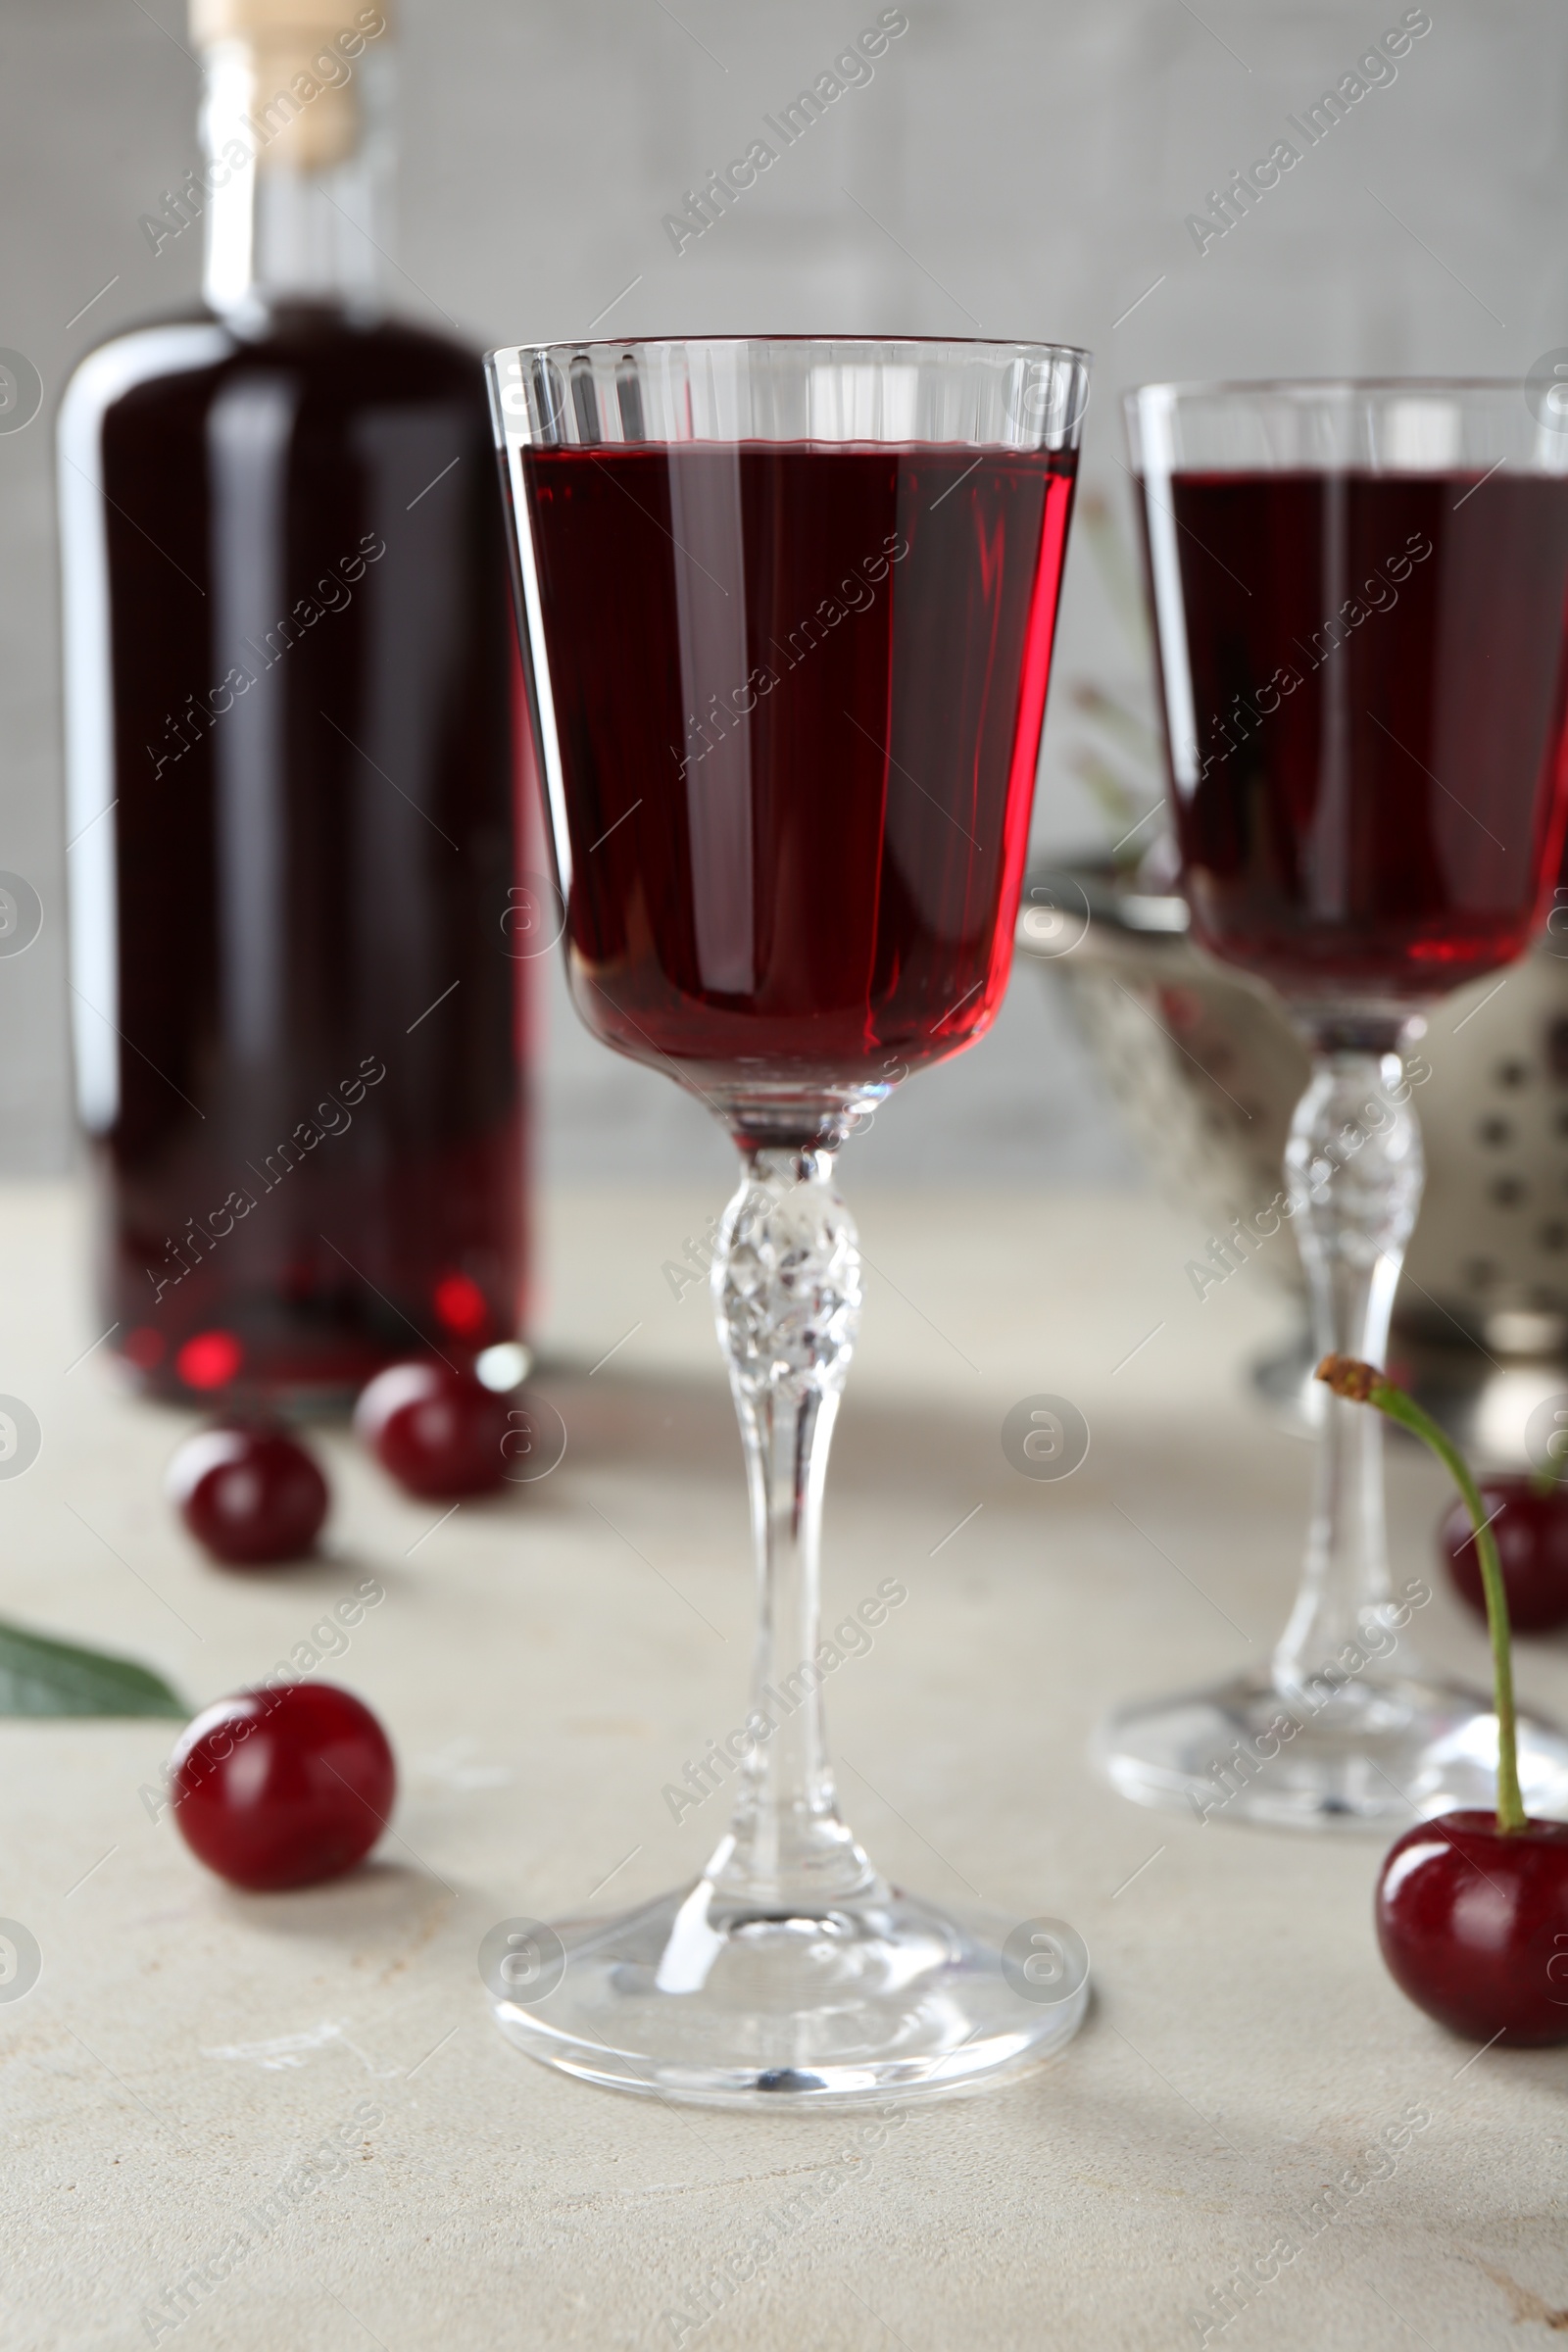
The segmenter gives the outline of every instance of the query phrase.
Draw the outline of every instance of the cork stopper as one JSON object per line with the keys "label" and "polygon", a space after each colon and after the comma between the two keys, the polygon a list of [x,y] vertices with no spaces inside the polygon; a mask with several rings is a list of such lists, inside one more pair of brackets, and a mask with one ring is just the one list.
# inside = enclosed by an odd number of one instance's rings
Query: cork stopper
{"label": "cork stopper", "polygon": [[309,45],[334,41],[345,32],[373,41],[389,29],[387,5],[361,5],[361,0],[189,0],[189,25],[192,37],[200,47],[221,40],[278,39],[290,35]]}
{"label": "cork stopper", "polygon": [[361,120],[355,61],[390,29],[384,0],[362,6],[361,0],[188,0],[192,38],[204,49],[219,44],[241,44],[248,52],[252,87],[248,116],[259,139],[258,168],[319,172],[348,160],[360,145]]}

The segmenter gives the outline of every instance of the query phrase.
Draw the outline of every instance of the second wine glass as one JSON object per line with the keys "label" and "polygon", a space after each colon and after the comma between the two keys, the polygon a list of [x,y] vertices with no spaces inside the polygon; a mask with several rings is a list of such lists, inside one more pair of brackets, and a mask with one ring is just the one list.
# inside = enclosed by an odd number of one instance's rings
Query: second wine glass
{"label": "second wine glass", "polygon": [[[1276,987],[1312,1050],[1312,1077],[1296,1112],[1271,1228],[1291,1217],[1309,1284],[1315,1349],[1384,1363],[1392,1307],[1423,1180],[1416,1067],[1404,1058],[1433,1001],[1520,955],[1554,881],[1568,809],[1564,737],[1564,614],[1568,592],[1568,432],[1535,421],[1515,383],[1309,382],[1144,387],[1126,403],[1154,616],[1174,814],[1195,936],[1206,950]],[[1421,1596],[1393,1590],[1387,1555],[1379,1417],[1327,1397],[1301,1586],[1269,1668],[1198,1692],[1128,1706],[1100,1735],[1100,1758],[1116,1786],[1140,1801],[1283,1825],[1391,1829],[1421,1815],[1491,1803],[1498,1749],[1491,1697],[1426,1673],[1410,1626]],[[1568,1740],[1548,1726],[1521,1723],[1520,1771],[1533,1813],[1568,1810]]]}

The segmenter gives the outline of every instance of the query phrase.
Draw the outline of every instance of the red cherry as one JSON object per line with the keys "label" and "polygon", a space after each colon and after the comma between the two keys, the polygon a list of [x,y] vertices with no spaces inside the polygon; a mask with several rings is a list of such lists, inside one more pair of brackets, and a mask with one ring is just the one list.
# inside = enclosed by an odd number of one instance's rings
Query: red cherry
{"label": "red cherry", "polygon": [[310,1452],[286,1430],[263,1425],[220,1427],[198,1433],[180,1446],[170,1465],[165,1488],[193,1536],[216,1559],[229,1564],[247,1566],[293,1560],[310,1551],[326,1516],[329,1497],[325,1479]]}
{"label": "red cherry", "polygon": [[508,1458],[502,1449],[511,1430],[507,1397],[481,1384],[472,1374],[428,1358],[388,1366],[362,1393],[355,1414],[356,1431],[393,1478],[409,1492],[431,1500],[478,1494],[498,1485],[506,1474]]}
{"label": "red cherry", "polygon": [[1457,2034],[1484,2042],[1503,2034],[1510,2047],[1568,2042],[1568,1823],[1531,1819],[1522,1832],[1500,1833],[1491,1812],[1459,1811],[1418,1825],[1400,1836],[1384,1861],[1374,1902],[1379,1945],[1394,1979],[1412,2001]]}
{"label": "red cherry", "polygon": [[392,1810],[397,1779],[392,1749],[376,1718],[359,1699],[332,1685],[305,1682],[237,1694],[206,1709],[187,1727],[174,1750],[172,1785],[174,1819],[191,1850],[210,1868],[235,1885],[258,1890],[276,1890],[318,1883],[350,1871],[375,1843]]}
{"label": "red cherry", "polygon": [[[1568,1487],[1555,1485],[1543,1493],[1528,1476],[1499,1474],[1480,1481],[1480,1490],[1497,1546],[1511,1624],[1515,1633],[1544,1632],[1568,1622]],[[1484,1619],[1486,1612],[1481,1574],[1468,1510],[1457,1497],[1439,1525],[1439,1544],[1457,1593]]]}

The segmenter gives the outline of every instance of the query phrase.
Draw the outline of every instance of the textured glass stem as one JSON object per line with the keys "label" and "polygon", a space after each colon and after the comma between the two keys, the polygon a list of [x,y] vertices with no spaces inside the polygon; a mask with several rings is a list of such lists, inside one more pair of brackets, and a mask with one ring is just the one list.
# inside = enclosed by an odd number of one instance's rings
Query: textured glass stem
{"label": "textured glass stem", "polygon": [[[1312,1077],[1294,1117],[1285,1165],[1298,1243],[1310,1289],[1315,1352],[1348,1354],[1383,1366],[1402,1254],[1415,1220],[1424,1176],[1419,1125],[1408,1104],[1409,1085],[1396,1051],[1337,1045],[1317,1051]],[[1315,1702],[1349,1672],[1361,1677],[1361,1635],[1384,1621],[1389,1596],[1380,1417],[1330,1394],[1317,1451],[1314,1502],[1299,1592],[1273,1660],[1276,1683],[1290,1696],[1313,1690]],[[1397,1662],[1401,1674],[1413,1670],[1407,1642]]]}
{"label": "textured glass stem", "polygon": [[856,1227],[832,1181],[833,1152],[768,1148],[744,1152],[744,1182],[725,1212],[712,1271],[715,1316],[729,1368],[746,1456],[759,1582],[760,1616],[753,1693],[734,1818],[706,1874],[721,1894],[771,1909],[852,1893],[872,1884],[874,1873],[840,1816],[824,1742],[818,1660],[818,1545],[822,1494],[832,1428],[858,1326],[861,1292]]}

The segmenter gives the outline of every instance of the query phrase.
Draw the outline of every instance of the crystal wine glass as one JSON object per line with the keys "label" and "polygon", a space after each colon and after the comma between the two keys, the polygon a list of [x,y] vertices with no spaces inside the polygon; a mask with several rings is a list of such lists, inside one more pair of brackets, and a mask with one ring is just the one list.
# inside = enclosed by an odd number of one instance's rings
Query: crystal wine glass
{"label": "crystal wine glass", "polygon": [[572,2073],[631,2090],[747,2104],[951,2088],[1054,2049],[1076,2031],[1088,1998],[1082,1948],[1050,1929],[1006,1950],[1010,1922],[960,1915],[889,1887],[842,1818],[824,1741],[819,1688],[818,1530],[829,1441],[858,1324],[861,1289],[855,1224],[835,1186],[834,1159],[849,1132],[906,1074],[972,1044],[991,1023],[1008,975],[1088,368],[1083,353],[1043,344],[790,339],[659,341],[502,350],[488,363],[516,550],[519,612],[577,1010],[602,1040],[690,1088],[732,1133],[743,1167],[712,1260],[712,1298],[744,1441],[760,1611],[750,1715],[728,1746],[737,1791],[732,1823],[697,1883],[615,1918],[560,1924],[522,1969],[527,1996],[498,1986],[497,2021],[522,2048]]}
{"label": "crystal wine glass", "polygon": [[[1174,813],[1195,938],[1280,991],[1313,1054],[1310,1083],[1296,1111],[1279,1198],[1237,1225],[1242,1257],[1291,1217],[1308,1280],[1315,1348],[1384,1363],[1392,1306],[1423,1182],[1416,1090],[1424,1064],[1403,1060],[1433,1000],[1507,963],[1524,950],[1556,874],[1568,806],[1564,739],[1564,616],[1568,578],[1568,430],[1535,417],[1516,383],[1396,381],[1145,386],[1126,401],[1155,628]],[[1194,1694],[1129,1706],[1102,1729],[1099,1752],[1114,1784],[1137,1800],[1286,1825],[1394,1828],[1420,1814],[1493,1803],[1497,1733],[1491,1698],[1425,1674],[1409,1627],[1421,1594],[1393,1592],[1386,1553],[1380,1418],[1326,1394],[1302,1583],[1269,1669]],[[1532,1812],[1568,1808],[1568,1741],[1543,1723],[1521,1724],[1520,1772]]]}

